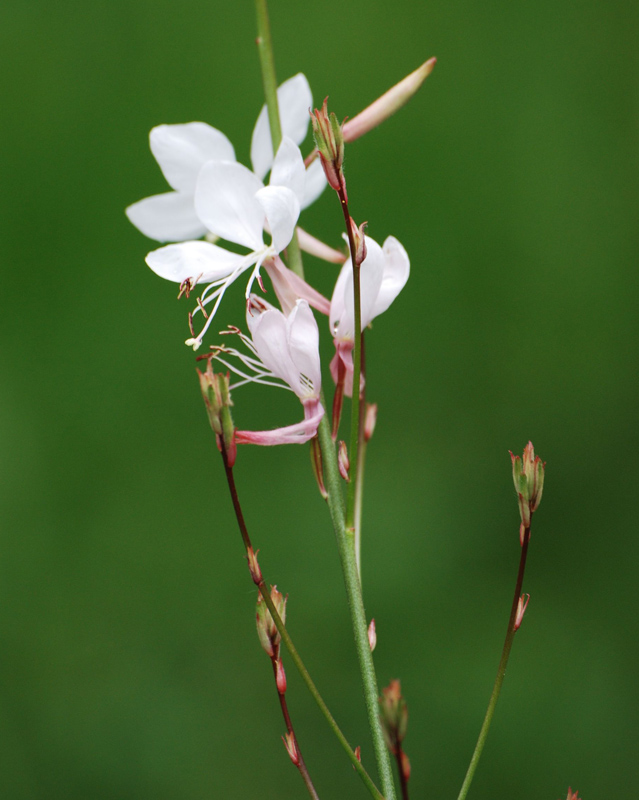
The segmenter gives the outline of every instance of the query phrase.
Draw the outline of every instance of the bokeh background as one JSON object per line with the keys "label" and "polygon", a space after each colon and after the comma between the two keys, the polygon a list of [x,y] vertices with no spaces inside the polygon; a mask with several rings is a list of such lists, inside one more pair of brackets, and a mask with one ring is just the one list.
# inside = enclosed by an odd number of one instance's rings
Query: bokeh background
{"label": "bokeh background", "polygon": [[[630,0],[542,0],[538,3],[328,0],[315,7],[289,0],[272,0],[271,16],[279,80],[303,70],[319,103],[326,94],[338,116],[352,116],[429,56],[438,56],[438,67],[409,107],[347,151],[347,176],[353,213],[379,241],[393,233],[411,253],[412,275],[406,290],[368,336],[369,396],[379,404],[379,425],[368,454],[363,582],[368,614],[377,618],[379,681],[400,677],[411,713],[406,749],[413,762],[411,797],[456,798],[494,680],[519,558],[518,519],[507,449],[520,452],[529,437],[548,464],[545,498],[536,518],[525,588],[532,597],[471,797],[475,800],[558,800],[572,784],[586,800],[631,794],[639,779],[639,694],[636,596],[638,440],[638,5]],[[148,149],[148,130],[157,123],[205,120],[227,133],[244,163],[262,99],[252,3],[152,0],[6,0],[0,13],[2,297],[0,415],[0,785],[7,800],[184,800],[305,797],[305,790],[279,739],[283,729],[268,662],[254,634],[254,599],[219,460],[199,395],[192,354],[184,345],[187,305],[143,264],[151,243],[127,222],[124,206],[167,187]],[[340,570],[327,512],[315,488],[306,447],[243,449],[237,471],[246,514],[267,578],[289,594],[290,630],[336,717],[373,767]],[[289,663],[289,701],[302,747],[322,798],[368,797]],[[237,392],[235,414],[239,427],[275,426],[298,419],[299,404],[284,393],[256,387]],[[305,227],[336,246],[340,241],[340,210],[328,192],[303,218]],[[309,279],[329,293],[335,270],[308,258]],[[239,286],[219,322],[238,321]]]}

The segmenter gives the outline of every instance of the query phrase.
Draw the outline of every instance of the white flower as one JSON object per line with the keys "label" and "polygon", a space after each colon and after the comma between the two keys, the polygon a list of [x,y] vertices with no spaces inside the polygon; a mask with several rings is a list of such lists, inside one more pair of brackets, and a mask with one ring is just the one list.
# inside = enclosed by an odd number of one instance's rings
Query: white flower
{"label": "white flower", "polygon": [[[199,238],[207,232],[207,227],[197,214],[194,199],[199,172],[206,163],[212,161],[236,162],[234,149],[226,135],[202,121],[176,125],[163,125],[153,128],[150,134],[150,147],[166,179],[174,191],[146,198],[128,207],[126,213],[131,222],[144,234],[160,242],[181,241]],[[300,73],[282,84],[277,91],[283,135],[299,145],[306,137],[309,121],[309,109],[312,105],[312,96],[306,77]],[[251,158],[255,174],[262,181],[273,164],[273,151],[265,105],[258,118],[252,135]],[[320,166],[313,163],[309,169],[300,202],[303,209],[318,197],[326,184]]]}
{"label": "white flower", "polygon": [[[360,267],[360,290],[361,330],[368,326],[372,320],[388,308],[407,282],[410,270],[409,258],[403,246],[392,236],[385,240],[383,248],[367,235],[366,240],[367,255]],[[339,275],[332,295],[329,319],[336,350],[336,354],[331,363],[331,372],[338,386],[342,384],[346,396],[352,396],[352,383],[353,375],[352,352],[355,334],[353,278],[350,256],[345,262]]]}
{"label": "white flower", "polygon": [[[239,335],[252,355],[247,355],[232,348],[219,348],[214,357],[243,379],[233,385],[232,389],[249,382],[253,382],[290,389],[297,395],[304,407],[304,420],[296,424],[268,431],[236,431],[237,444],[248,443],[268,445],[306,442],[315,435],[325,411],[319,401],[321,386],[321,372],[319,352],[319,331],[311,309],[305,300],[298,300],[288,316],[259,297],[252,295],[247,310],[247,323],[252,339]],[[224,357],[233,356],[241,361],[246,370],[236,367]]]}
{"label": "white flower", "polygon": [[[274,257],[286,247],[292,238],[300,211],[300,198],[304,190],[305,180],[304,164],[298,147],[289,138],[284,138],[272,166],[270,183],[266,188],[253,172],[236,162],[207,162],[200,171],[195,192],[195,207],[198,217],[209,231],[226,240],[249,248],[250,252],[243,256],[207,242],[197,241],[169,245],[147,254],[146,262],[161,277],[183,284],[189,291],[197,283],[209,283],[201,295],[196,312],[201,311],[208,319],[200,333],[187,340],[188,344],[198,349],[228,286],[249,268],[253,268],[246,290],[247,299],[263,262]],[[262,234],[266,225],[271,234],[271,243],[266,245]],[[208,315],[204,308],[212,301],[214,306]]]}

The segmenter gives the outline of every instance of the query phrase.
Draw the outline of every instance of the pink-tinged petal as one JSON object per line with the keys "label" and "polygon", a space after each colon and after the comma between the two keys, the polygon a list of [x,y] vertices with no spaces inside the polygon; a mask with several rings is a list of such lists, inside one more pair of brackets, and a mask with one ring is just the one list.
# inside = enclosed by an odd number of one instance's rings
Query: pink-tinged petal
{"label": "pink-tinged petal", "polygon": [[410,272],[410,263],[408,255],[399,241],[390,235],[385,241],[383,246],[384,262],[383,280],[377,297],[375,301],[373,318],[387,310],[407,282]]}
{"label": "pink-tinged petal", "polygon": [[256,193],[262,188],[262,184],[251,171],[239,163],[221,162],[209,162],[201,168],[197,182],[195,194],[195,208],[198,216],[211,232],[231,242],[243,245],[254,251],[261,249],[263,245],[263,227],[265,215],[261,205],[255,198]]}
{"label": "pink-tinged petal", "polygon": [[[330,364],[330,371],[332,377],[337,386],[340,379],[340,374],[342,375],[341,379],[343,383],[343,394],[352,398],[354,365],[353,364],[353,341],[341,341],[335,340],[336,353]],[[363,375],[360,378],[360,391],[363,389],[365,381]]]}
{"label": "pink-tinged petal", "polygon": [[253,444],[267,446],[285,444],[303,444],[315,436],[324,413],[324,408],[320,404],[314,415],[296,424],[268,431],[236,431],[235,440],[237,444]]}
{"label": "pink-tinged petal", "polygon": [[261,313],[254,308],[247,311],[247,324],[259,358],[266,367],[277,377],[285,381],[297,395],[300,389],[299,374],[291,358],[287,338],[287,331],[286,318],[282,312],[260,299],[260,305],[267,308]]}
{"label": "pink-tinged petal", "polygon": [[234,148],[226,136],[218,130],[202,122],[192,122],[184,124],[162,125],[153,128],[150,133],[150,148],[168,182],[174,189],[193,195],[199,171],[203,164],[210,160],[218,160],[235,161]]}
{"label": "pink-tinged petal", "polygon": [[128,207],[125,212],[130,221],[144,234],[150,238],[160,242],[179,241],[199,238],[206,233],[206,228],[196,215],[193,196],[178,192],[170,192],[146,198]]}
{"label": "pink-tinged petal", "polygon": [[265,263],[265,268],[273,284],[274,289],[283,311],[287,316],[292,311],[298,299],[304,299],[315,309],[328,316],[330,309],[329,301],[301,278],[283,264],[280,258],[276,258]]}
{"label": "pink-tinged petal", "polygon": [[305,397],[319,397],[321,386],[321,372],[319,352],[319,332],[317,324],[309,305],[305,300],[298,300],[294,309],[287,318],[287,336],[290,354],[300,379],[300,385],[305,391]]}
{"label": "pink-tinged petal", "polygon": [[278,254],[289,244],[293,236],[300,211],[300,204],[294,192],[284,186],[267,186],[256,192],[255,199],[260,205],[266,217],[272,238],[272,244]]}
{"label": "pink-tinged petal", "polygon": [[[310,119],[309,112],[312,105],[312,95],[307,79],[303,74],[299,73],[282,84],[277,90],[278,104],[282,135],[290,138],[298,145],[302,143],[306,135]],[[273,149],[266,106],[263,106],[258,117],[253,133],[251,145],[251,160],[255,174],[262,180],[273,164]]]}
{"label": "pink-tinged petal", "polygon": [[207,283],[230,275],[246,258],[207,242],[199,241],[192,241],[178,244],[172,244],[151,252],[146,256],[146,263],[157,274],[165,279],[180,283],[190,278],[197,283]]}
{"label": "pink-tinged petal", "polygon": [[318,199],[324,190],[327,184],[326,176],[320,160],[316,159],[306,170],[306,180],[305,189],[301,205],[302,209],[305,209]]}
{"label": "pink-tinged petal", "polygon": [[316,238],[298,226],[297,229],[298,239],[301,249],[306,252],[328,262],[343,265],[345,258],[344,253],[333,248]]}
{"label": "pink-tinged petal", "polygon": [[270,186],[283,186],[293,191],[301,204],[304,195],[306,182],[306,171],[301,153],[296,144],[289,137],[284,137],[276,155],[271,172],[270,181]]}

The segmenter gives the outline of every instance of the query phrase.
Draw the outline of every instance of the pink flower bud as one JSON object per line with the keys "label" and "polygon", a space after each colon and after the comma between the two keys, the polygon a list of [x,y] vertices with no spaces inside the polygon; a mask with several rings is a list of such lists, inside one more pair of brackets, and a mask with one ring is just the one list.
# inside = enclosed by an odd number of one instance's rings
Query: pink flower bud
{"label": "pink flower bud", "polygon": [[350,481],[349,473],[350,463],[348,456],[346,443],[340,439],[338,447],[338,466],[341,477],[348,482]]}
{"label": "pink flower bud", "polygon": [[287,683],[286,676],[282,661],[278,658],[275,664],[276,680],[277,690],[280,695],[285,695],[287,687]]}
{"label": "pink flower bud", "polygon": [[581,800],[578,796],[578,792],[576,791],[575,790],[574,794],[569,786],[568,793],[566,800]]}
{"label": "pink flower bud", "polygon": [[[518,603],[513,629],[514,631],[518,630],[520,626],[530,598],[530,594],[520,596]],[[524,602],[524,597],[527,599]]]}
{"label": "pink flower bud", "polygon": [[402,749],[401,756],[401,767],[404,779],[407,783],[410,778],[411,772],[411,767],[409,759],[405,752]]}
{"label": "pink flower bud", "polygon": [[367,251],[365,235],[364,231],[368,223],[364,222],[358,227],[352,217],[349,220],[351,234],[355,248],[355,263],[360,266],[366,257]]}
{"label": "pink flower bud", "polygon": [[378,409],[377,404],[370,404],[366,403],[366,408],[364,430],[364,438],[365,442],[369,441],[373,435],[376,424],[377,414]]}
{"label": "pink flower bud", "polygon": [[409,101],[432,71],[436,62],[436,58],[431,58],[420,67],[386,92],[363,111],[358,114],[352,119],[347,121],[343,127],[344,142],[351,142],[373,129],[387,119]]}
{"label": "pink flower bud", "polygon": [[358,761],[361,763],[361,747],[358,745],[355,749],[354,753]]}
{"label": "pink flower bud", "polygon": [[252,547],[249,547],[247,553],[247,557],[249,569],[252,578],[255,584],[258,585],[262,582],[262,574],[257,559],[257,554],[253,551]]}
{"label": "pink flower bud", "polygon": [[282,737],[282,738],[289,756],[294,765],[298,766],[300,762],[300,758],[294,733],[291,732]]}
{"label": "pink flower bud", "polygon": [[[266,653],[272,658],[277,658],[279,651],[279,647],[281,640],[281,636],[261,594],[258,594],[256,609],[256,624],[258,636],[261,644]],[[272,586],[270,593],[271,598],[276,609],[283,622],[285,622],[286,616],[286,605],[287,599],[278,591],[276,586]]]}
{"label": "pink flower bud", "polygon": [[234,465],[236,452],[235,441],[235,431],[230,411],[232,404],[229,387],[230,378],[229,374],[214,373],[211,359],[208,357],[207,370],[203,373],[197,369],[202,394],[211,426],[216,435],[220,449],[224,446],[230,466]]}
{"label": "pink flower bud", "polygon": [[375,620],[373,617],[368,627],[368,635],[369,645],[372,653],[375,649],[377,641]]}

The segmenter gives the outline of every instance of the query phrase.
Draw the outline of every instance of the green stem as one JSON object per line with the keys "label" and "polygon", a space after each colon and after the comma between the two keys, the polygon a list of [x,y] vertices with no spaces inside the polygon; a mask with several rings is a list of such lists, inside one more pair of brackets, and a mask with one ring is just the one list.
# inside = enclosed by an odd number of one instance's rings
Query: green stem
{"label": "green stem", "polygon": [[318,432],[325,473],[325,485],[328,495],[327,500],[336,538],[347,594],[356,649],[358,657],[364,692],[367,713],[382,790],[387,800],[395,800],[396,796],[389,753],[386,747],[379,718],[377,680],[369,642],[366,617],[355,557],[354,534],[352,530],[348,531],[345,524],[344,507],[335,447],[331,434],[330,424],[325,414],[320,424]]}
{"label": "green stem", "polygon": [[[359,760],[332,715],[314,683],[299,654],[272,600],[265,582],[261,576],[258,580],[253,579],[265,602],[293,662],[321,712],[372,796],[377,800],[384,800],[383,796],[377,788]],[[254,553],[252,545],[241,507],[234,478],[233,468],[229,464],[227,454],[222,442],[222,456],[229,489],[238,524],[247,553]]]}
{"label": "green stem", "polygon": [[[273,149],[273,153],[276,153],[282,139],[282,134],[277,97],[277,83],[267,4],[266,0],[255,0],[258,32],[257,43],[263,87],[267,109]],[[301,252],[296,230],[287,248],[288,266],[300,277],[304,278]]]}
{"label": "green stem", "polygon": [[[365,384],[360,396],[359,443],[359,454],[355,480],[354,509],[354,538],[355,554],[358,573],[361,582],[361,544],[364,473],[367,442],[364,433],[366,406],[366,386]],[[362,334],[361,343],[362,350],[361,359],[361,374],[365,375],[365,343],[364,334]]]}
{"label": "green stem", "polygon": [[530,526],[524,530],[517,581],[504,644],[494,685],[486,713],[479,735],[462,787],[458,796],[458,800],[465,800],[471,784],[481,756],[487,737],[505,676],[506,669],[516,630],[515,623],[522,586],[530,537]]}

